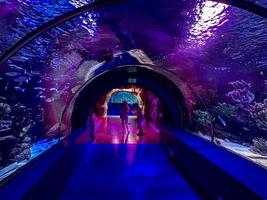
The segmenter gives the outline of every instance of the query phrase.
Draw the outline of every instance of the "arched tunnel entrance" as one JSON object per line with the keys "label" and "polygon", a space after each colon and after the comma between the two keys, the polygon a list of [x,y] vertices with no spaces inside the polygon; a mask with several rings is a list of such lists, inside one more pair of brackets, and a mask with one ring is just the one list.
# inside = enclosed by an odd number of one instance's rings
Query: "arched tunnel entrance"
{"label": "arched tunnel entrance", "polygon": [[171,80],[153,69],[146,66],[120,66],[102,73],[91,80],[88,81],[78,93],[73,104],[73,108],[71,112],[71,121],[72,133],[79,132],[88,126],[88,119],[94,112],[97,102],[103,95],[108,93],[116,88],[131,88],[136,87],[143,88],[152,92],[159,98],[162,104],[164,114],[163,115],[162,124],[177,128],[181,128],[189,124],[188,111],[183,94],[175,83]]}
{"label": "arched tunnel entrance", "polygon": [[[121,88],[123,89],[114,89],[111,91],[106,95],[106,99],[104,103],[106,110],[105,112],[107,116],[113,116],[111,115],[119,116],[120,114],[120,108],[121,104],[126,100],[129,105],[132,110],[133,105],[136,104],[140,106],[142,104],[142,100],[134,90],[136,89],[134,88],[133,87],[132,92],[130,88],[129,89],[125,89]],[[129,115],[130,115],[134,114],[130,112]]]}

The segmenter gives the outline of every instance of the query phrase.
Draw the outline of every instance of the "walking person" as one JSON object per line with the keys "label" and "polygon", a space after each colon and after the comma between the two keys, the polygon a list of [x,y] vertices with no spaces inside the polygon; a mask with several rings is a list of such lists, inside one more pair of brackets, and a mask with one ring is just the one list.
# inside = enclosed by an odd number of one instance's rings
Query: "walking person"
{"label": "walking person", "polygon": [[143,113],[141,109],[138,104],[135,104],[133,110],[136,115],[137,119],[136,117],[138,131],[137,135],[140,136],[144,135],[142,124],[144,117]]}
{"label": "walking person", "polygon": [[124,134],[125,132],[126,130],[129,134],[128,118],[128,114],[130,110],[129,106],[127,101],[123,101],[121,108],[121,112],[120,115],[123,131]]}

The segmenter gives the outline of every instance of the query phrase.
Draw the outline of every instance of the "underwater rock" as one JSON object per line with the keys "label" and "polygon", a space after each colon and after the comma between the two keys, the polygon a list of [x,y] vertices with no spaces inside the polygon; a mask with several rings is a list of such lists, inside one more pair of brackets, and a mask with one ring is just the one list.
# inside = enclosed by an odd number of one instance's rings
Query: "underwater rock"
{"label": "underwater rock", "polygon": [[31,158],[31,149],[26,149],[24,150],[19,154],[15,156],[15,160],[18,162],[20,162],[24,160],[27,160]]}
{"label": "underwater rock", "polygon": [[5,103],[0,103],[0,117],[2,117],[10,114],[11,112],[11,108],[9,104]]}

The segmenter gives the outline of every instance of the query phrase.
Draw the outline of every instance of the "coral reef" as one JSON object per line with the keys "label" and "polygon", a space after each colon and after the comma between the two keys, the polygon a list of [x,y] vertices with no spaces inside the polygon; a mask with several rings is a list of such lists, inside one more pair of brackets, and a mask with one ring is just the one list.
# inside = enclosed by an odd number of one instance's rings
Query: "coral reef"
{"label": "coral reef", "polygon": [[14,157],[15,161],[19,162],[23,160],[28,159],[31,157],[31,139],[28,134],[31,127],[31,125],[28,126],[23,128],[20,134],[19,133],[18,141],[16,145],[12,150],[11,152],[11,156]]}
{"label": "coral reef", "polygon": [[262,155],[267,155],[267,140],[263,138],[256,138],[254,139],[253,140],[253,147],[252,145],[251,150]]}
{"label": "coral reef", "polygon": [[236,81],[228,83],[235,89],[232,91],[227,93],[226,96],[230,97],[233,101],[238,107],[246,108],[253,100],[254,102],[255,96],[254,94],[250,92],[251,84],[244,81],[245,80],[239,80],[241,81]]}
{"label": "coral reef", "polygon": [[229,118],[236,117],[236,113],[238,108],[237,107],[230,104],[228,104],[224,102],[222,103],[218,103],[216,107],[215,105],[212,110],[212,114],[213,113],[216,115],[221,116],[227,118]]}
{"label": "coral reef", "polygon": [[211,123],[211,121],[213,121],[211,118],[210,114],[207,111],[195,110],[194,109],[193,114],[194,120],[201,125],[205,127],[208,127]]}
{"label": "coral reef", "polygon": [[6,103],[0,103],[0,116],[1,118],[10,114],[11,110],[10,105],[9,105]]}
{"label": "coral reef", "polygon": [[254,102],[254,105],[251,105],[249,108],[249,112],[251,117],[254,119],[257,126],[260,130],[264,132],[267,137],[267,99],[264,99],[263,103],[260,103]]}

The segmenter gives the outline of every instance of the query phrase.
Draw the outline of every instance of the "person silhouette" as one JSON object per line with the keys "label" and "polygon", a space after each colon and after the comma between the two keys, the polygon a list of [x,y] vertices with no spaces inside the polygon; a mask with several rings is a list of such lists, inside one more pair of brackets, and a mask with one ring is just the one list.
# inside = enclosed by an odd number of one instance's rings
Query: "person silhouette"
{"label": "person silhouette", "polygon": [[121,108],[121,111],[120,116],[123,130],[123,134],[126,130],[129,134],[128,118],[128,114],[130,109],[127,101],[123,101]]}
{"label": "person silhouette", "polygon": [[140,136],[144,135],[142,124],[142,122],[144,118],[143,112],[142,111],[139,105],[137,104],[135,104],[133,108],[134,114],[135,112],[137,119],[136,117],[138,131],[137,135]]}

